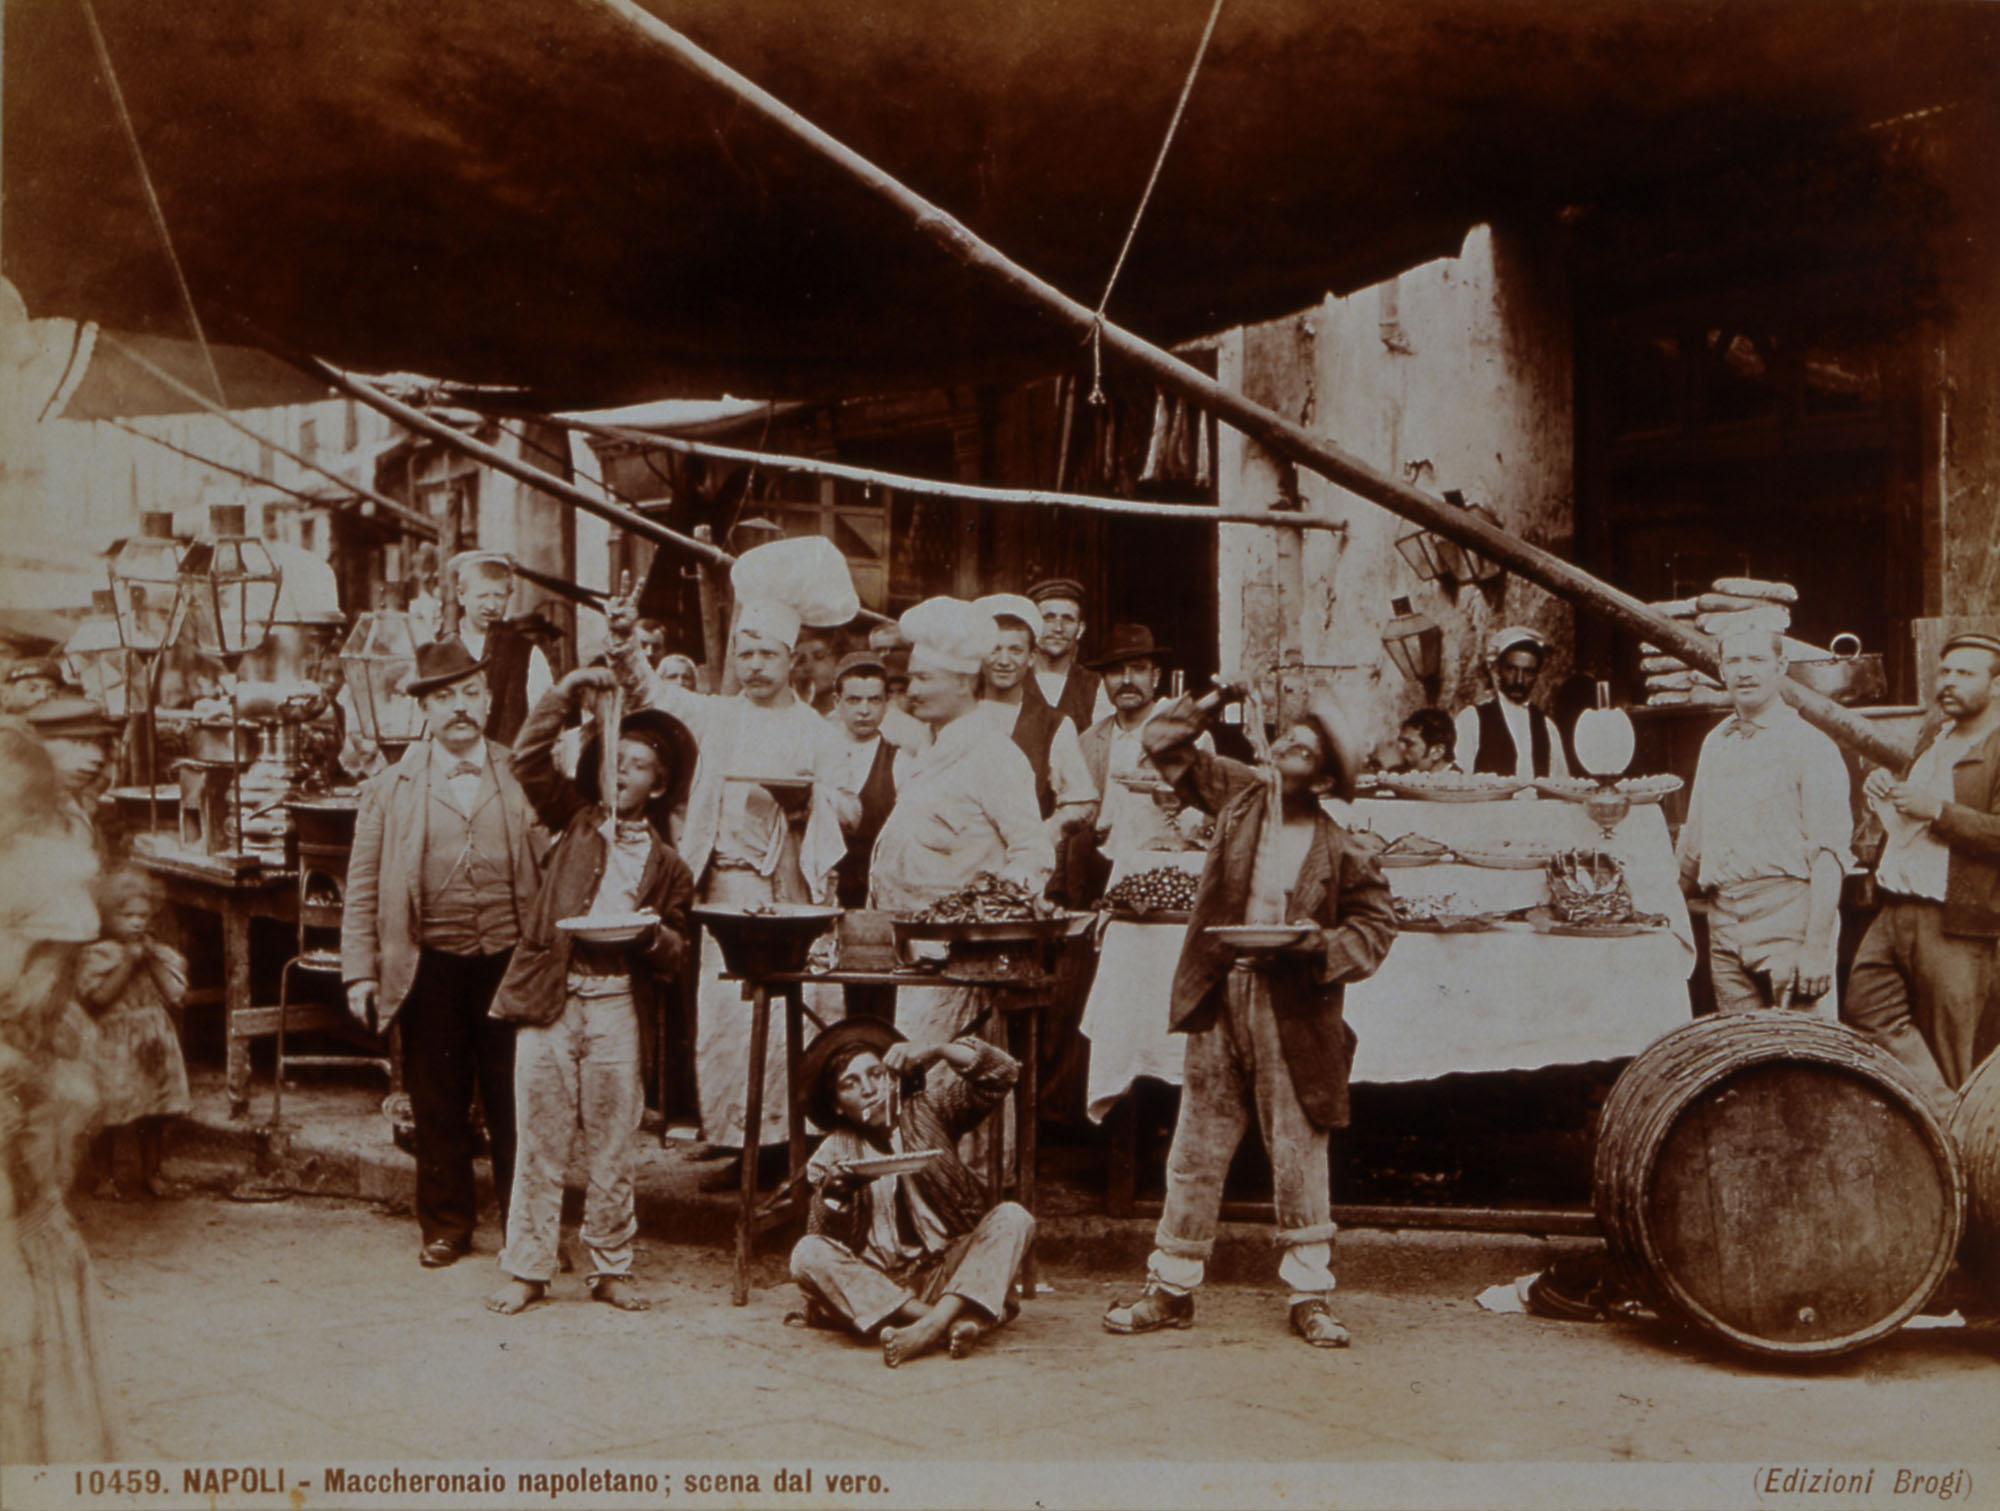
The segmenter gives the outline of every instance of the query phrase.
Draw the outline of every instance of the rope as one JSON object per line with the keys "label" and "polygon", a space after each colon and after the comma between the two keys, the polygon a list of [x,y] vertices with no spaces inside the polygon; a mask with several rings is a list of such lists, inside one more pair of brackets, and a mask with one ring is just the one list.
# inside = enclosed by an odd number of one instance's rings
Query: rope
{"label": "rope", "polygon": [[217,401],[228,407],[223,386],[175,246],[91,0],[78,0],[120,124],[138,171],[149,212],[171,269],[185,313],[201,351]]}
{"label": "rope", "polygon": [[1093,375],[1093,385],[1087,401],[1094,407],[1100,407],[1106,402],[1101,383],[1102,367],[1102,328],[1108,303],[1136,237],[1137,232],[1166,161],[1225,1],[1215,0],[1148,179],[1094,313],[1091,335]]}

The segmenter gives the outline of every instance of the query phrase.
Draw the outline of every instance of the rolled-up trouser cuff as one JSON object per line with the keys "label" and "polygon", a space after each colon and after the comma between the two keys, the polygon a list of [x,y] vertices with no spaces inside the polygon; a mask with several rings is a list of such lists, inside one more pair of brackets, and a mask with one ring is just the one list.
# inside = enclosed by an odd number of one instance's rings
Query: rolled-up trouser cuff
{"label": "rolled-up trouser cuff", "polygon": [[1331,1221],[1304,1227],[1276,1232],[1273,1236],[1274,1245],[1280,1247],[1291,1247],[1306,1244],[1332,1242],[1338,1231],[1338,1225]]}
{"label": "rolled-up trouser cuff", "polygon": [[1177,1258],[1205,1262],[1212,1256],[1215,1239],[1188,1239],[1179,1237],[1167,1232],[1163,1226],[1156,1231],[1155,1240],[1156,1247],[1160,1252]]}

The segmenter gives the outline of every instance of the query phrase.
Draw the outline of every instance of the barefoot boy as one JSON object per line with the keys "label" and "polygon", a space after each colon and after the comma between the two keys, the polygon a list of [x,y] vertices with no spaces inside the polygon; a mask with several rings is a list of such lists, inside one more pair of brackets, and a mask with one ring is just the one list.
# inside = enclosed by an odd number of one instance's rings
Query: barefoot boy
{"label": "barefoot boy", "polygon": [[[880,1019],[858,1018],[835,1023],[809,1045],[800,1069],[809,1116],[830,1134],[808,1164],[813,1196],[808,1233],[793,1250],[790,1271],[806,1297],[808,1323],[846,1328],[862,1338],[879,1335],[889,1368],[946,1344],[953,1359],[969,1355],[984,1332],[1014,1314],[1013,1280],[1034,1236],[1035,1220],[1016,1202],[989,1206],[985,1185],[957,1157],[956,1142],[1000,1105],[1018,1078],[1018,1062],[991,1045],[968,1038],[919,1049]],[[923,1150],[936,1151],[924,1165],[908,1173],[873,1176],[854,1162]],[[931,1076],[933,1087],[903,1100],[898,1089],[907,1073],[944,1065],[956,1074]]]}
{"label": "barefoot boy", "polygon": [[[518,735],[512,766],[543,827],[559,835],[493,1008],[494,1017],[519,1023],[515,1057],[518,1145],[501,1267],[509,1279],[487,1301],[493,1311],[514,1314],[543,1296],[557,1268],[564,1179],[575,1131],[582,1128],[588,1183],[580,1238],[590,1261],[591,1297],[628,1311],[649,1306],[629,1280],[635,1232],[634,1147],[643,1108],[639,1021],[635,998],[641,973],[671,979],[686,955],[693,884],[688,867],[660,837],[691,739],[671,716],[652,710],[626,715],[619,733],[615,792],[606,807],[597,794],[599,757],[595,741],[584,750],[576,782],[558,772],[551,755],[566,713],[584,693],[616,686],[608,668],[576,670],[540,699]],[[643,911],[659,918],[641,937],[619,947],[574,942],[556,922],[584,914],[613,915]]]}

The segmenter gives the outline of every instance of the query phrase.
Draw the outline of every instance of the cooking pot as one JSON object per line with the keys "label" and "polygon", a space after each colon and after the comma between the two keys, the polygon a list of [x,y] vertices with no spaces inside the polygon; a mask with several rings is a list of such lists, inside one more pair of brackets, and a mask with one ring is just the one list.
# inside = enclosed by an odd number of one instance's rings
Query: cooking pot
{"label": "cooking pot", "polygon": [[1847,632],[1834,637],[1830,644],[1831,655],[1790,661],[1788,671],[1793,679],[1835,701],[1847,705],[1878,702],[1886,695],[1886,675],[1881,653],[1862,654],[1860,638]]}

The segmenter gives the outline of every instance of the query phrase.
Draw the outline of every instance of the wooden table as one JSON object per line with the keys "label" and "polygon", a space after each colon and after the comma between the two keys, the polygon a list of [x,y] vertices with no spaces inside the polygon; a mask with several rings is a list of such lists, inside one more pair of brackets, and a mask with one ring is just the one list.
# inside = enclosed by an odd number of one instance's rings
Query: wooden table
{"label": "wooden table", "polygon": [[[1016,1123],[1014,1185],[1016,1198],[1032,1216],[1036,1211],[1036,1130],[1039,1113],[1039,1020],[1056,982],[1054,976],[1040,972],[996,979],[917,970],[874,971],[834,969],[737,978],[749,986],[752,1017],[744,1127],[761,1128],[764,1073],[769,1048],[768,1004],[774,988],[785,1000],[787,1089],[789,1094],[787,1178],[768,1202],[758,1205],[756,1150],[745,1149],[736,1233],[732,1302],[746,1306],[751,1248],[757,1234],[794,1219],[804,1205],[799,1193],[807,1160],[804,1112],[796,1082],[803,1050],[804,985],[952,986],[985,989],[993,994],[995,1020],[987,1024],[987,1038],[1016,1057],[1022,1065],[1015,1091]],[[989,1185],[993,1200],[1000,1201],[1008,1184],[1003,1137],[994,1137],[989,1150]],[[1035,1294],[1036,1270],[1032,1247],[1023,1263],[1020,1280],[1025,1295]]]}
{"label": "wooden table", "polygon": [[251,1041],[258,1011],[252,1007],[251,958],[251,920],[259,917],[295,925],[298,914],[298,882],[296,872],[261,869],[233,872],[229,863],[194,852],[175,852],[162,847],[154,850],[135,848],[131,861],[158,881],[168,903],[217,916],[221,927],[225,977],[220,992],[192,993],[189,1001],[220,1000],[224,1008],[226,1049],[225,1085],[231,1117],[247,1115]]}

